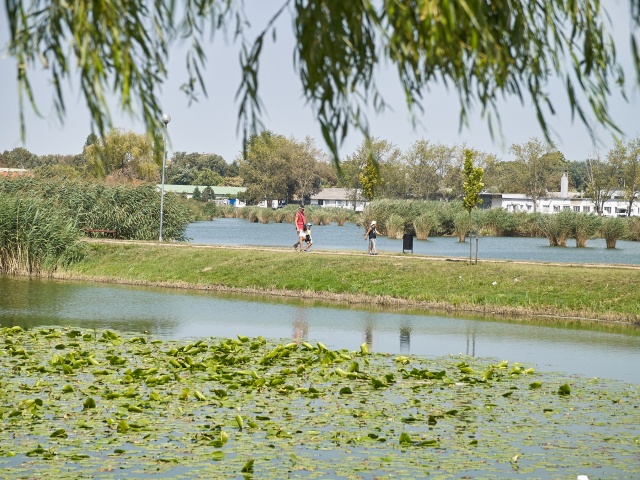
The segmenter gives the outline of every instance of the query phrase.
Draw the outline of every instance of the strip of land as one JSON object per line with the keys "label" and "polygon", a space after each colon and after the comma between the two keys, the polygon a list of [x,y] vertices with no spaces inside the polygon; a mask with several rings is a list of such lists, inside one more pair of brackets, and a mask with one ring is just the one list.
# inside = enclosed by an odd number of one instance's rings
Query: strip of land
{"label": "strip of land", "polygon": [[473,264],[457,259],[411,255],[382,254],[371,256],[356,252],[316,251],[308,254],[295,252],[291,249],[259,248],[104,240],[88,242],[88,255],[84,260],[56,273],[54,277],[116,283],[307,298],[326,301],[410,308],[433,312],[461,312],[514,317],[558,317],[580,321],[593,321],[640,325],[640,268],[636,266],[592,265],[568,265],[525,262],[483,261]]}

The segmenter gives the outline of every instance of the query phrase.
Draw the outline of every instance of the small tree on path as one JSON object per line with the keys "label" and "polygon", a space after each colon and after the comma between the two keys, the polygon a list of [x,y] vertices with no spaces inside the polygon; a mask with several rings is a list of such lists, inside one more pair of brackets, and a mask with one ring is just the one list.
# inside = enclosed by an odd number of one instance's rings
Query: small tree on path
{"label": "small tree on path", "polygon": [[[469,215],[469,223],[473,230],[473,224],[472,213],[481,201],[479,197],[479,194],[485,184],[482,182],[483,174],[483,169],[479,167],[474,167],[473,162],[473,152],[467,148],[464,153],[464,164],[463,171],[465,180],[463,184],[463,189],[465,193],[463,200],[463,205]],[[472,261],[472,252],[471,237],[470,240],[470,264]],[[477,228],[476,226],[476,244],[477,242]]]}

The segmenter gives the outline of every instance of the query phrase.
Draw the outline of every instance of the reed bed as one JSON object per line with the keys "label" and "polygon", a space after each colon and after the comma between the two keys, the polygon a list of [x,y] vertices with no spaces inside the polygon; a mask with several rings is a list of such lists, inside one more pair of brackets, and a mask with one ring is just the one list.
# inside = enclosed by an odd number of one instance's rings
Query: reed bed
{"label": "reed bed", "polygon": [[82,259],[85,252],[85,245],[80,242],[81,233],[76,224],[48,202],[35,198],[20,199],[0,193],[0,274],[17,274],[40,275],[50,274],[60,267]]}

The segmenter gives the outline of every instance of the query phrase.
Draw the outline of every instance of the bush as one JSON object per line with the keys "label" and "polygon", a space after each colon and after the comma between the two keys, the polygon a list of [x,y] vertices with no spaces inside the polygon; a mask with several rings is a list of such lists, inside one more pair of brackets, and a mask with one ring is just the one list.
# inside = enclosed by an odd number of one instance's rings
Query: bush
{"label": "bush", "polygon": [[413,226],[415,233],[416,237],[421,240],[425,240],[429,238],[430,232],[435,229],[438,225],[438,217],[436,213],[431,211],[419,215],[413,222]]}
{"label": "bush", "polygon": [[60,207],[42,199],[34,198],[22,199],[0,193],[0,274],[15,274],[22,273],[39,275],[53,272],[60,266],[67,265],[84,257],[86,245],[79,241],[81,232],[77,225]]}
{"label": "bush", "polygon": [[575,223],[573,235],[576,241],[576,247],[585,247],[588,240],[596,236],[601,225],[601,218],[593,214],[587,214],[584,213],[575,215]]}
{"label": "bush", "polygon": [[616,217],[617,218],[605,218],[602,222],[600,232],[606,243],[606,248],[616,248],[617,240],[621,239],[627,233],[628,229],[627,223],[624,219]]}
{"label": "bush", "polygon": [[562,210],[561,212],[554,214],[541,215],[538,219],[540,228],[542,232],[548,240],[550,246],[566,246],[567,239],[572,235],[575,230],[575,213],[569,210]]}
{"label": "bush", "polygon": [[454,219],[454,235],[457,236],[459,242],[465,242],[466,237],[470,230],[472,225],[471,222],[471,218],[468,213],[463,211],[457,214]]}

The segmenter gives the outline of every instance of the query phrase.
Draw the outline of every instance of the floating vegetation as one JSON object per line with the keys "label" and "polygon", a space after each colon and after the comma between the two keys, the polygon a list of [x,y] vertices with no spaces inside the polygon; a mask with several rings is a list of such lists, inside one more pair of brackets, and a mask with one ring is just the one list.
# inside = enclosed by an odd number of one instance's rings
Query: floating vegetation
{"label": "floating vegetation", "polygon": [[332,350],[317,342],[270,343],[263,338],[207,339],[165,342],[144,336],[105,331],[51,328],[24,330],[19,327],[0,328],[0,468],[3,478],[137,478],[151,476],[179,478],[296,478],[465,478],[548,477],[576,478],[580,474],[601,478],[637,478],[640,474],[640,386],[611,381],[537,372],[523,364],[461,356],[434,358],[370,354],[365,344],[356,351]]}

